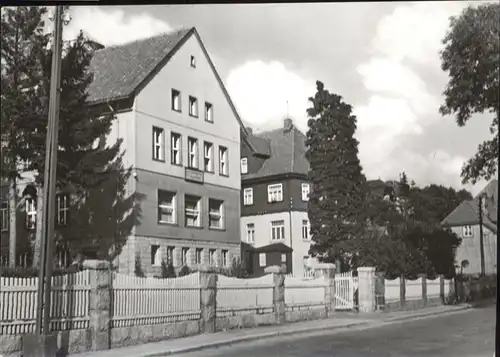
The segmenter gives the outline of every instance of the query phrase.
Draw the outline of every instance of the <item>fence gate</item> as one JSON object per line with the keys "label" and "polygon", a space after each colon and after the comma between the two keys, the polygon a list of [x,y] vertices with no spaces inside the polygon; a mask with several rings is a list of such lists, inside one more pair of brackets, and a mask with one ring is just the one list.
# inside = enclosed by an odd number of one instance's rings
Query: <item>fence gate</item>
{"label": "fence gate", "polygon": [[357,277],[353,277],[352,272],[340,273],[335,275],[335,306],[336,310],[350,310],[354,309],[354,297],[355,285],[357,285]]}

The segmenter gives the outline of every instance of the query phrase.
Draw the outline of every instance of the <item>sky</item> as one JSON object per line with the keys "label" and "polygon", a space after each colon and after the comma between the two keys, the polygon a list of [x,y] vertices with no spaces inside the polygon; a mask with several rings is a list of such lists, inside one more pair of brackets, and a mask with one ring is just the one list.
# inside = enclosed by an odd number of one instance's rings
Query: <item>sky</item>
{"label": "sky", "polygon": [[322,81],[328,90],[341,96],[352,108],[357,118],[360,161],[367,179],[397,180],[399,172],[405,171],[410,179],[423,186],[433,183],[468,189],[475,195],[486,183],[482,181],[475,185],[461,186],[460,172],[464,161],[473,155],[481,142],[489,137],[490,115],[477,115],[464,127],[458,127],[453,117],[442,117],[437,110],[444,100],[442,94],[448,79],[440,67],[439,52],[449,24],[449,17],[459,14],[471,2],[445,2],[329,3],[176,5],[90,7],[71,7],[71,23],[64,28],[64,38],[74,38],[80,30],[93,39],[107,46],[144,38],[181,27],[196,27],[241,117],[256,132],[281,127],[287,113],[301,131],[306,132],[308,98],[314,95],[316,80]]}

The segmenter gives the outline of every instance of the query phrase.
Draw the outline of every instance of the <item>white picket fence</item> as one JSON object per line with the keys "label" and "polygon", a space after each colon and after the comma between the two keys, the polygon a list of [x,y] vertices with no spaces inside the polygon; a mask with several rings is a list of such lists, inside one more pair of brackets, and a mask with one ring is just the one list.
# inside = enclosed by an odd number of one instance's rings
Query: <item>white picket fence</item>
{"label": "white picket fence", "polygon": [[222,317],[226,316],[253,313],[266,313],[274,311],[273,302],[273,276],[270,274],[258,278],[248,279],[242,279],[218,275],[217,286],[217,299],[216,303],[217,309],[217,315]]}
{"label": "white picket fence", "polygon": [[[89,327],[89,310],[90,276],[88,270],[75,273],[52,277],[51,306],[51,328],[55,330],[84,329]],[[0,277],[0,335],[7,334],[22,334],[34,332],[37,310],[37,296],[38,278],[12,278]]]}
{"label": "white picket fence", "polygon": [[[285,279],[285,304],[290,307],[311,306],[325,305],[325,289],[327,286],[327,282],[324,277],[296,277],[292,275],[288,275]],[[353,277],[352,271],[351,272],[339,273],[335,275],[335,308],[338,310],[350,310],[354,308],[354,292],[357,285],[357,277]]]}
{"label": "white picket fence", "polygon": [[[168,279],[142,278],[112,272],[112,294],[111,327],[124,327],[142,325],[151,325],[199,319],[201,314],[200,299],[200,273],[195,273],[182,277]],[[84,329],[89,327],[89,299],[91,287],[89,270],[52,278],[51,317],[52,330]],[[273,276],[269,274],[258,278],[248,279],[241,279],[218,275],[217,288],[217,315],[221,317],[255,313],[260,314],[273,312]],[[37,290],[38,278],[2,278],[0,293],[0,334],[22,334],[34,331],[37,308]],[[285,279],[285,304],[289,308],[325,306],[325,289],[327,285],[325,278],[303,277],[299,278],[289,277]],[[353,292],[355,281],[351,273],[337,274],[335,279],[336,291],[336,309],[349,309],[353,307]]]}
{"label": "white picket fence", "polygon": [[182,277],[164,279],[136,277],[118,273],[114,273],[113,280],[113,298],[112,327],[124,327],[136,325],[150,325],[198,319],[200,318],[200,296],[199,273],[195,273]]}
{"label": "white picket fence", "polygon": [[[419,300],[422,299],[422,278],[412,280],[410,279],[405,279],[405,301]],[[400,290],[401,278],[396,278],[391,280],[385,279],[385,303],[395,302],[400,300]],[[427,299],[432,298],[440,298],[440,278],[426,280],[427,288]],[[450,289],[450,285],[453,284],[453,279],[444,279],[444,296],[448,296]]]}

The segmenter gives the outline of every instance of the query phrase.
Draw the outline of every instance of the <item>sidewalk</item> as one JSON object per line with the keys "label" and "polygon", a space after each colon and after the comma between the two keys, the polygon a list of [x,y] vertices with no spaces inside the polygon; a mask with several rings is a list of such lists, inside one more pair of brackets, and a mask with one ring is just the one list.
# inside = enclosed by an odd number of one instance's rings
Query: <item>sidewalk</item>
{"label": "sidewalk", "polygon": [[159,357],[173,354],[190,352],[207,348],[213,348],[240,342],[245,342],[265,338],[329,330],[344,329],[356,327],[376,327],[401,321],[459,311],[470,308],[470,305],[459,305],[457,306],[442,306],[411,311],[400,312],[360,314],[351,312],[340,312],[334,317],[326,319],[306,321],[281,325],[276,325],[249,329],[231,330],[210,334],[205,334],[176,339],[102,351],[81,353],[70,355],[76,357]]}

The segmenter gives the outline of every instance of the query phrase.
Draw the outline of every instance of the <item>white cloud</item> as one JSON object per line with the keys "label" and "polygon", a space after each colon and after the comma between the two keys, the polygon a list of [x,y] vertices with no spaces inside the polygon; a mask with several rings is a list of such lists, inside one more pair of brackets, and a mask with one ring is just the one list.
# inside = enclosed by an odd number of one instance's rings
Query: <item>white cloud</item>
{"label": "white cloud", "polygon": [[138,13],[128,17],[123,10],[110,7],[84,7],[70,7],[71,17],[72,19],[69,25],[64,28],[62,36],[66,39],[71,39],[76,37],[80,30],[93,39],[107,46],[129,42],[138,39],[150,37],[163,32],[168,32],[173,29],[169,24],[161,20],[155,18],[146,13]]}
{"label": "white cloud", "polygon": [[425,140],[425,132],[429,125],[440,119],[438,108],[441,101],[441,93],[431,93],[423,80],[415,70],[419,66],[424,66],[427,71],[444,76],[440,69],[439,54],[442,39],[448,29],[450,16],[457,15],[468,3],[457,3],[424,2],[408,5],[400,5],[390,14],[381,19],[378,25],[376,34],[372,42],[372,57],[358,66],[358,72],[362,77],[365,88],[372,93],[368,101],[355,106],[355,113],[358,118],[358,128],[357,137],[360,142],[360,159],[366,175],[370,178],[379,177],[386,179],[394,178],[404,169],[413,180],[422,185],[433,182],[460,186],[460,173],[464,158],[451,155],[435,146],[440,143],[429,143],[429,151],[434,149],[432,155],[411,152],[407,145],[408,140],[418,135],[418,140]]}
{"label": "white cloud", "polygon": [[274,61],[267,63],[257,60],[245,63],[229,72],[226,84],[228,90],[243,120],[257,130],[268,130],[281,126],[286,115],[288,102],[288,112],[297,127],[304,132],[307,130],[307,119],[306,110],[308,106],[308,98],[315,94],[315,85],[313,81],[307,81],[289,70],[280,62]]}

